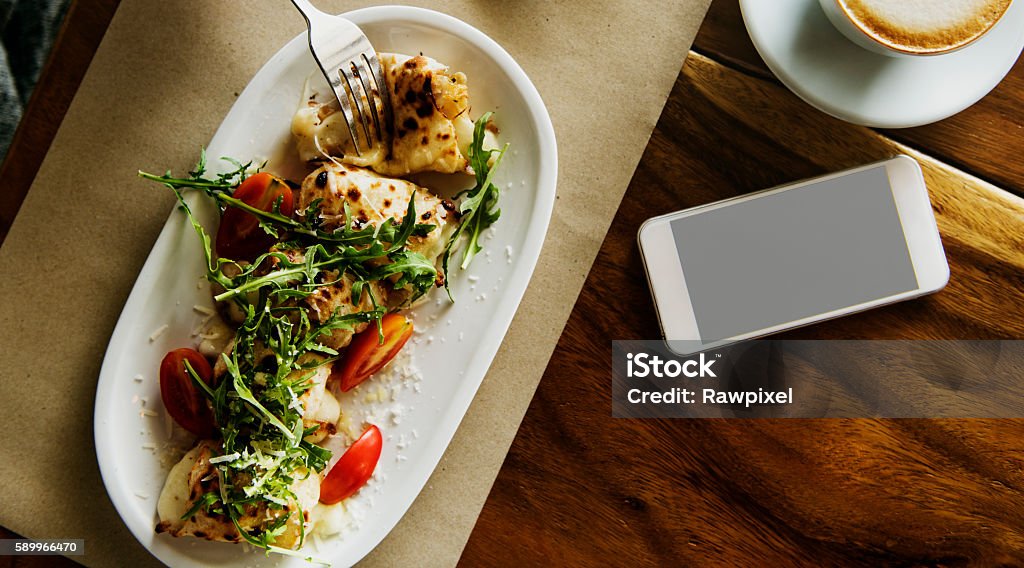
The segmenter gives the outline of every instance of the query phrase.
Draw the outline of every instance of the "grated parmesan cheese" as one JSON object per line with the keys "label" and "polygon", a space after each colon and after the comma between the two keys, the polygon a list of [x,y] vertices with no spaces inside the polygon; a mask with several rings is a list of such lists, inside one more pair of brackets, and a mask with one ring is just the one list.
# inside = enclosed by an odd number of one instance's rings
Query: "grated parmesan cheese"
{"label": "grated parmesan cheese", "polygon": [[169,324],[164,324],[155,330],[149,337],[149,342],[152,343],[161,337],[169,328]]}
{"label": "grated parmesan cheese", "polygon": [[234,461],[242,456],[237,452],[233,452],[232,454],[229,454],[213,457],[208,460],[210,464],[214,464]]}

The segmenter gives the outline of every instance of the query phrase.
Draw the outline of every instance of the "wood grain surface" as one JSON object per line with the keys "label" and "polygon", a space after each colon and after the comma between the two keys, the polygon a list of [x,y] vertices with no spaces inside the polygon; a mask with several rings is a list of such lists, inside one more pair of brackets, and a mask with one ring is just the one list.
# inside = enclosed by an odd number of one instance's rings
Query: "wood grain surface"
{"label": "wood grain surface", "polygon": [[[545,565],[711,565],[716,566],[835,565],[1024,566],[1024,420],[627,420],[610,418],[610,339],[658,338],[659,331],[635,240],[637,227],[649,217],[906,152],[923,166],[952,273],[949,286],[937,295],[790,332],[790,338],[1024,338],[1024,201],[1016,196],[1024,187],[1005,148],[1019,143],[1022,116],[1017,108],[1000,115],[1001,100],[1022,101],[1021,64],[996,99],[931,127],[901,132],[900,143],[890,135],[840,122],[812,109],[746,61],[751,51],[731,39],[743,28],[721,29],[735,6],[716,1],[696,47],[710,53],[709,44],[732,55],[713,59],[691,52],[462,557],[464,566]],[[931,130],[951,132],[960,129],[983,136],[936,146]],[[1007,182],[1001,189],[948,164],[947,152],[981,176]],[[995,115],[1002,117],[990,124],[971,124]]]}

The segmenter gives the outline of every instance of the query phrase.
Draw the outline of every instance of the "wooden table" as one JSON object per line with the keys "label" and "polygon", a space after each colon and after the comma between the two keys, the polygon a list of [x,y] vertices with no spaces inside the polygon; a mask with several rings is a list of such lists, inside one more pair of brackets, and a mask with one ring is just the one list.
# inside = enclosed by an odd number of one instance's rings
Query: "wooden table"
{"label": "wooden table", "polygon": [[[636,227],[647,217],[882,158],[900,150],[922,161],[953,273],[949,288],[935,296],[800,330],[793,338],[1023,338],[1024,334],[1024,201],[1013,195],[1024,193],[1024,113],[1024,64],[1019,63],[999,87],[974,107],[940,123],[908,130],[874,131],[833,120],[798,100],[773,78],[747,39],[735,0],[715,0],[615,219],[462,558],[465,566],[656,564],[777,565],[895,564],[1024,564],[1024,422],[968,420],[637,421],[612,419],[608,362],[611,339],[654,338],[659,334],[635,244]],[[5,234],[117,4],[117,0],[76,0],[51,61],[0,175],[0,237]],[[74,566],[62,558],[0,558],[0,566]]]}
{"label": "wooden table", "polygon": [[628,420],[611,418],[610,340],[660,336],[635,240],[636,231],[645,218],[906,152],[922,162],[952,272],[949,286],[937,295],[798,330],[790,338],[1024,338],[1024,202],[1018,197],[1024,190],[1024,112],[1024,63],[1020,62],[995,91],[969,110],[936,124],[907,130],[877,131],[836,121],[802,102],[773,79],[748,39],[735,0],[715,1],[677,82],[461,559],[464,566],[545,565],[708,565],[737,566],[808,565],[1024,565],[1024,420]]}

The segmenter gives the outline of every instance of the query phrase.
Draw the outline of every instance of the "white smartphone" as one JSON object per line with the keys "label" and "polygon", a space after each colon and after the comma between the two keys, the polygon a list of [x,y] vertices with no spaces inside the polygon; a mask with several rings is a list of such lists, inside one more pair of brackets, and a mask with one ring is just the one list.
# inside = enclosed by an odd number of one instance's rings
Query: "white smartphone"
{"label": "white smartphone", "polygon": [[649,219],[638,230],[639,245],[663,334],[674,350],[687,354],[769,334],[936,292],[948,283],[949,271],[919,164],[906,155],[883,161]]}

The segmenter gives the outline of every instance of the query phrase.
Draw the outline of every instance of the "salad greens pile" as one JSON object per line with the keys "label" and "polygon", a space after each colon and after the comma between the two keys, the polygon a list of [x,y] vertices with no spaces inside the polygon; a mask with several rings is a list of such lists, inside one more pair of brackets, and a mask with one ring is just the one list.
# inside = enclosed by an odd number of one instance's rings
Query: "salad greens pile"
{"label": "salad greens pile", "polygon": [[[304,525],[293,483],[324,471],[332,452],[304,439],[317,428],[304,429],[300,397],[312,387],[316,368],[334,363],[340,353],[322,342],[322,338],[338,330],[352,330],[360,324],[375,322],[382,335],[380,322],[387,310],[369,284],[398,276],[392,286],[412,290],[411,301],[427,293],[439,277],[432,261],[407,247],[410,237],[427,235],[436,226],[417,223],[414,195],[403,219],[357,227],[345,208],[345,225],[330,229],[324,226],[318,200],[294,217],[280,213],[281,199],[267,212],[233,197],[234,189],[264,166],[225,158],[234,169],[208,177],[205,150],[187,178],[139,172],[139,176],[170,187],[204,247],[207,279],[221,289],[214,299],[234,303],[245,314],[231,348],[220,356],[227,373],[209,385],[185,362],[194,383],[208,399],[223,443],[222,452],[209,461],[219,471],[219,485],[196,500],[184,520],[200,511],[229,518],[242,537],[251,544],[274,552],[297,554],[274,543],[286,531],[292,515],[298,514],[298,527]],[[469,155],[477,185],[459,194],[460,225],[446,244],[441,269],[447,274],[449,258],[464,234],[469,236],[461,265],[464,270],[481,249],[480,234],[499,218],[498,191],[493,174],[508,146],[499,150],[482,149],[489,112],[477,121]],[[181,190],[196,190],[216,201],[221,208],[236,207],[257,217],[260,227],[278,243],[250,263],[215,256],[210,235],[194,217]],[[352,304],[360,306],[365,293],[373,309],[344,314],[338,311],[316,322],[296,303],[319,289],[336,283],[346,276],[352,279]],[[245,520],[257,514],[266,521],[254,526]]]}

